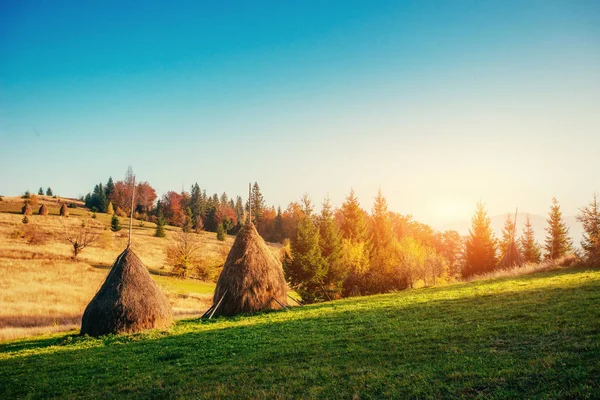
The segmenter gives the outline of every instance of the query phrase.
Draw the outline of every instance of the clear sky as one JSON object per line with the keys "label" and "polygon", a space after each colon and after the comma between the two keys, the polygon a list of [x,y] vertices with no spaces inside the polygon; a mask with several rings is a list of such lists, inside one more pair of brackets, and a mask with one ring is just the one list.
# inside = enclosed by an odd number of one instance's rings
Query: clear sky
{"label": "clear sky", "polygon": [[268,203],[284,207],[307,191],[318,204],[326,194],[339,206],[352,186],[368,210],[379,187],[384,191],[391,209],[433,224],[470,218],[478,200],[483,200],[492,216],[515,209],[546,215],[553,195],[559,199],[566,214],[575,214],[600,186],[600,2],[594,1],[314,1],[250,1],[130,2],[116,2],[0,1],[0,195],[14,195],[50,185],[60,196],[81,196],[110,175],[120,179],[130,163],[140,180],[147,180],[161,193],[186,188],[196,181],[210,193],[245,194],[248,181],[258,181]]}

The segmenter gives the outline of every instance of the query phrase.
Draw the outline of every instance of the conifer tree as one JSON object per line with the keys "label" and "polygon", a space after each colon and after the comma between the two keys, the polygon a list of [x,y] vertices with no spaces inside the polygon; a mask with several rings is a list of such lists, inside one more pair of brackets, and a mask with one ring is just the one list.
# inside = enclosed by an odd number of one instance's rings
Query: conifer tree
{"label": "conifer tree", "polygon": [[391,246],[393,242],[393,234],[392,227],[388,212],[387,203],[380,189],[375,199],[372,213],[370,231],[370,269],[367,281],[368,291],[372,293],[384,292],[389,290],[394,289],[394,281],[393,277],[394,273],[392,251]]}
{"label": "conifer tree", "polygon": [[159,203],[158,208],[158,213],[156,223],[156,227],[155,236],[157,237],[161,237],[161,238],[166,236],[165,229],[165,225],[166,223],[162,209]]}
{"label": "conifer tree", "polygon": [[284,233],[283,218],[282,214],[281,207],[278,207],[276,216],[274,222],[274,228],[273,237],[275,241],[281,243],[284,237]]}
{"label": "conifer tree", "polygon": [[527,214],[525,226],[522,235],[520,239],[520,244],[523,260],[526,263],[539,263],[541,260],[541,249],[539,245],[535,239],[535,234],[531,223],[530,216]]}
{"label": "conifer tree", "polygon": [[49,186],[46,191],[46,195],[49,196],[53,196],[53,192],[51,188]]}
{"label": "conifer tree", "polygon": [[257,182],[255,182],[253,186],[251,191],[252,195],[252,219],[257,229],[261,232],[260,228],[261,228],[262,215],[265,208],[265,203],[264,199]]}
{"label": "conifer tree", "polygon": [[121,230],[122,228],[120,225],[119,219],[117,215],[115,214],[113,214],[111,221],[111,231],[116,232]]}
{"label": "conifer tree", "polygon": [[515,236],[516,230],[513,217],[509,212],[506,217],[504,225],[502,231],[502,237],[499,243],[500,259],[505,255],[510,245],[514,244],[513,241]]}
{"label": "conifer tree", "polygon": [[[319,245],[321,251],[321,255],[325,263],[325,270],[324,285],[332,296],[338,297],[341,292],[343,287],[343,283],[347,274],[343,267],[341,262],[342,250],[342,240],[341,233],[335,221],[331,203],[329,197],[326,197],[322,205],[322,210],[318,219]],[[282,214],[280,207],[278,210],[278,216]]]}
{"label": "conifer tree", "polygon": [[115,213],[114,208],[112,202],[109,202],[107,207],[106,212],[107,214],[111,215]]}
{"label": "conifer tree", "polygon": [[217,240],[221,241],[225,241],[226,236],[225,229],[222,223],[220,223],[219,225],[218,223],[216,230],[216,234]]}
{"label": "conifer tree", "polygon": [[184,222],[182,226],[182,231],[186,233],[187,233],[191,232],[193,225],[193,215],[190,207],[185,208],[185,217]]}
{"label": "conifer tree", "polygon": [[560,210],[560,206],[556,198],[553,198],[551,207],[547,221],[548,225],[545,229],[547,233],[545,240],[544,251],[545,249],[545,259],[555,260],[556,259],[564,256],[572,250],[572,242],[568,235],[568,228],[562,219],[562,211]]}
{"label": "conifer tree", "polygon": [[367,232],[366,229],[365,217],[364,216],[365,212],[360,207],[359,202],[355,195],[353,188],[343,204],[342,203],[341,212],[342,216],[341,227],[342,236],[346,239],[350,240],[351,242],[358,243],[365,241]]}
{"label": "conifer tree", "polygon": [[44,195],[44,192],[42,187],[40,187],[38,191],[38,195]]}
{"label": "conifer tree", "polygon": [[583,229],[584,230],[581,244],[586,262],[592,265],[600,265],[600,205],[598,201],[596,193],[594,193],[593,199],[588,206],[580,209],[580,213],[577,217],[577,220],[582,223]]}
{"label": "conifer tree", "polygon": [[24,224],[28,224],[29,222],[28,216],[26,215],[25,215],[22,220],[23,225]]}
{"label": "conifer tree", "polygon": [[109,199],[111,198],[111,194],[114,192],[115,186],[112,177],[109,177],[109,179],[104,189],[106,198]]}
{"label": "conifer tree", "polygon": [[492,232],[489,218],[482,202],[477,204],[476,212],[472,220],[472,226],[465,246],[466,256],[463,272],[463,277],[468,277],[476,274],[480,274],[492,271],[495,267],[497,263],[496,254],[496,241]]}
{"label": "conifer tree", "polygon": [[326,266],[322,256],[319,244],[319,232],[312,218],[312,206],[306,194],[303,199],[303,210],[304,214],[299,222],[296,236],[292,242],[292,262],[287,267],[287,274],[293,286],[302,297],[304,301],[311,302],[326,299],[326,294],[323,290],[323,283],[326,273]]}

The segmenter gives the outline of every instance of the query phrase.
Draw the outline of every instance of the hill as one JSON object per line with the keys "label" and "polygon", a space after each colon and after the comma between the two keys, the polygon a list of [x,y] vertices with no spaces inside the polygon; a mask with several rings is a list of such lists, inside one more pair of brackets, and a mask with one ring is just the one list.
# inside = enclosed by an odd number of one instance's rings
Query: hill
{"label": "hill", "polygon": [[140,398],[421,398],[597,398],[600,388],[600,269],[562,269],[545,273],[359,298],[353,298],[283,311],[207,321],[181,320],[168,332],[150,332],[122,337],[110,336],[97,339],[64,334],[0,343],[0,398],[105,398],[109,397]]}

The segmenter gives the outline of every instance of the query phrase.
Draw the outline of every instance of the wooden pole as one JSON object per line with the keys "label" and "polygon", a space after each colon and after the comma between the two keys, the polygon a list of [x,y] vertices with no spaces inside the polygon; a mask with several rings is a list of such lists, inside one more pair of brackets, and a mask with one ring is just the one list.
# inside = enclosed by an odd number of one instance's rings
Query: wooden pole
{"label": "wooden pole", "polygon": [[320,285],[324,293],[328,299],[330,302],[331,300],[331,299],[329,295],[321,283]]}
{"label": "wooden pole", "polygon": [[132,227],[133,213],[134,207],[135,187],[135,176],[133,176],[132,187],[131,211],[130,213],[129,234],[128,243],[127,247],[129,248],[131,244],[132,234]]}
{"label": "wooden pole", "polygon": [[285,306],[275,298],[273,297],[272,296],[272,300],[276,301],[281,307],[287,311],[288,311],[288,308]]}
{"label": "wooden pole", "polygon": [[303,304],[299,301],[294,298],[288,294],[287,296],[291,299],[295,301],[299,306],[303,306]]}
{"label": "wooden pole", "polygon": [[212,312],[209,317],[209,319],[211,319],[217,310],[224,298],[227,293],[227,290],[226,290],[217,304],[214,308]]}
{"label": "wooden pole", "polygon": [[215,305],[214,304],[202,315],[201,319],[203,319],[214,309]]}

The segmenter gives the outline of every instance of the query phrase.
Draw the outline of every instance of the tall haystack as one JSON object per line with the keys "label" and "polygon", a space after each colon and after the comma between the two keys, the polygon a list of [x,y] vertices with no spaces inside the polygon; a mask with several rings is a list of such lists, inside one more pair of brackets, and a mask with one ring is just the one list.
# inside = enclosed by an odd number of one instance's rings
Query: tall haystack
{"label": "tall haystack", "polygon": [[22,208],[21,211],[22,214],[25,215],[32,215],[32,208],[29,203],[25,203]]}
{"label": "tall haystack", "polygon": [[38,214],[42,216],[47,216],[48,214],[48,207],[43,204],[42,204],[39,209]]}
{"label": "tall haystack", "polygon": [[68,217],[69,213],[69,211],[65,203],[64,202],[60,208],[60,216]]}
{"label": "tall haystack", "polygon": [[167,328],[172,322],[172,311],[169,302],[152,278],[142,262],[128,246],[117,258],[105,281],[86,309],[82,317],[81,334],[87,334],[91,336],[98,336],[111,333],[132,333],[153,328]]}
{"label": "tall haystack", "polygon": [[513,240],[508,247],[506,252],[500,261],[499,265],[503,268],[510,268],[516,266],[520,266],[524,263],[519,249],[516,243]]}
{"label": "tall haystack", "polygon": [[288,288],[285,280],[281,263],[269,249],[252,223],[247,223],[238,234],[227,258],[217,283],[213,298],[213,303],[216,308],[213,314],[218,315],[232,316],[241,313],[249,313],[267,309],[277,309],[287,305],[287,294]]}

